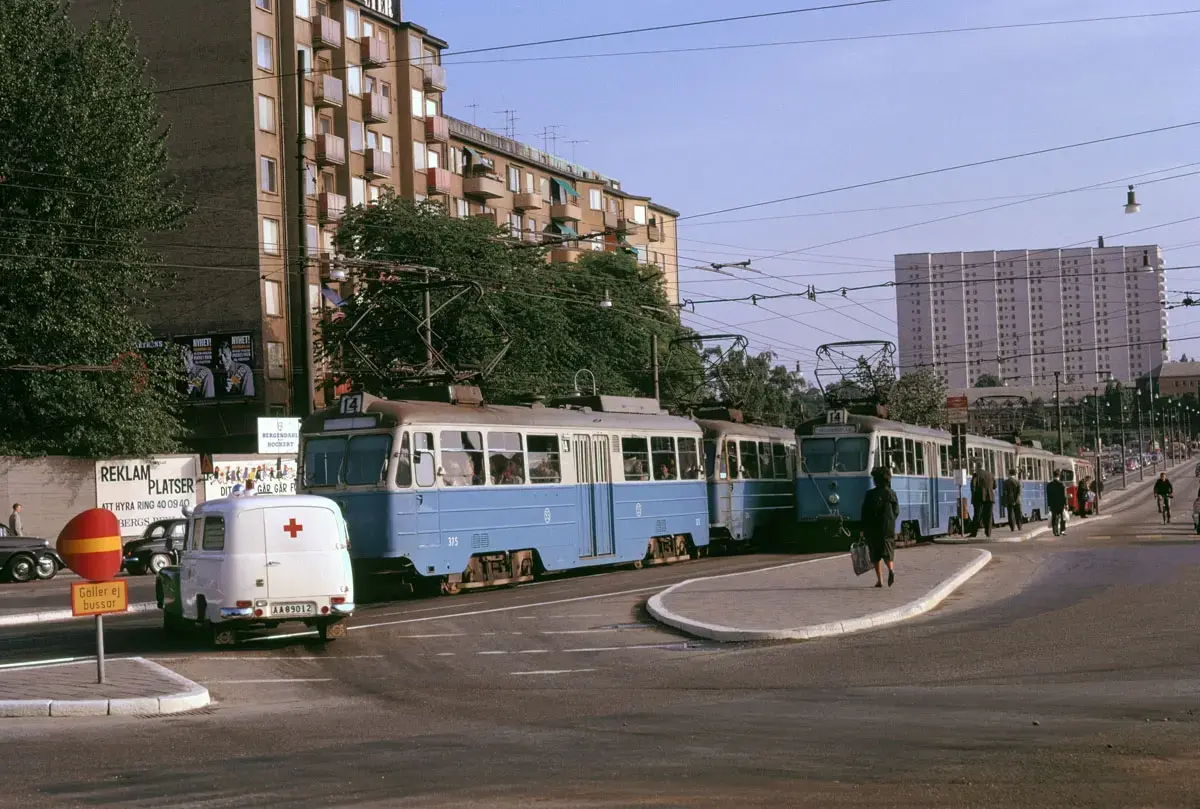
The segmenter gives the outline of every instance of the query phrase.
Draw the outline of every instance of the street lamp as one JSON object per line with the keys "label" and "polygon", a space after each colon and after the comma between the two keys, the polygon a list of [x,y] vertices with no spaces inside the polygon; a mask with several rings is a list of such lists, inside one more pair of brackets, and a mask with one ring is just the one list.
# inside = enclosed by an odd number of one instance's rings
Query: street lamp
{"label": "street lamp", "polygon": [[1140,212],[1141,206],[1137,203],[1135,191],[1133,185],[1129,185],[1127,195],[1127,203],[1125,206],[1124,210],[1127,215],[1134,214]]}
{"label": "street lamp", "polygon": [[598,306],[603,309],[610,309],[614,306],[610,296],[609,290],[605,290],[604,298],[599,302]]}

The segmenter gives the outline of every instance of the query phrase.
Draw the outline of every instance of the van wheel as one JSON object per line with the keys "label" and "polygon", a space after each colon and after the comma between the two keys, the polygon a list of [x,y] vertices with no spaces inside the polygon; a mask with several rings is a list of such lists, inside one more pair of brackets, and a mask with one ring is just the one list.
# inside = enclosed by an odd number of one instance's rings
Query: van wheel
{"label": "van wheel", "polygon": [[212,624],[211,621],[208,625],[212,646],[231,646],[236,644],[236,636],[235,632],[232,628],[223,626],[219,624]]}
{"label": "van wheel", "polygon": [[341,621],[332,623],[323,623],[318,626],[318,631],[321,641],[326,642],[345,637],[347,630],[345,625]]}

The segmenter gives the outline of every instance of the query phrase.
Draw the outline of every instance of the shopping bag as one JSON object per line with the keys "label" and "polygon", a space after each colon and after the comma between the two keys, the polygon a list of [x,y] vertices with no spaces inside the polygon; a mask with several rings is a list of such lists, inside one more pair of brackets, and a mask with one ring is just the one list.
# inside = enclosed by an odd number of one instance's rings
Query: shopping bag
{"label": "shopping bag", "polygon": [[850,550],[853,568],[855,575],[861,575],[866,572],[871,568],[870,555],[867,544],[863,540],[858,540],[852,544]]}

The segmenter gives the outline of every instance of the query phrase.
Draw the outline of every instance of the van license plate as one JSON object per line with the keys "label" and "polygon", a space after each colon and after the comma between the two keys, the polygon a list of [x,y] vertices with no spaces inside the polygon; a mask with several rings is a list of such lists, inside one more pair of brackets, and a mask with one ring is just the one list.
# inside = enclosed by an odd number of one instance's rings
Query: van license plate
{"label": "van license plate", "polygon": [[271,615],[275,616],[284,615],[311,615],[316,613],[315,604],[311,603],[290,603],[286,604],[271,604]]}

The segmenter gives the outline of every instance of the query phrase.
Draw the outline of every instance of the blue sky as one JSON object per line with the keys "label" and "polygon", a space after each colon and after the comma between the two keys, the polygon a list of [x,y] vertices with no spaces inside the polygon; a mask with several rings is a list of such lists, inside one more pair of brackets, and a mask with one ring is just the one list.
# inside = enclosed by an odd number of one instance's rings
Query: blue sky
{"label": "blue sky", "polygon": [[[448,54],[447,113],[503,132],[503,109],[515,109],[517,137],[541,147],[543,127],[560,124],[556,151],[688,215],[982,159],[1200,119],[1194,86],[1200,65],[1200,14],[1154,19],[946,35],[668,54],[533,61],[493,61],[651,49],[705,47],[1200,9],[1200,0],[897,0],[879,5],[460,57]],[[1122,178],[1197,163],[1156,177],[1200,171],[1200,126],[1105,145],[683,222],[679,227],[681,266],[752,259],[761,273],[742,281],[684,268],[682,296],[693,299],[787,292],[890,281],[893,253],[1071,246],[1105,234],[1109,245],[1155,243],[1165,246],[1166,267],[1200,264],[1200,220],[1125,236],[1116,234],[1200,215],[1200,175],[1141,186],[1142,214],[1125,216]],[[453,50],[821,4],[799,0],[658,0],[552,3],[546,0],[407,0],[403,15],[449,41]],[[840,296],[778,300],[757,308],[744,304],[701,305],[684,319],[699,330],[745,332],[756,350],[772,350],[789,366],[799,361],[810,377],[815,347],[837,339],[895,339],[895,304],[891,289],[876,289]],[[1054,192],[1098,184],[1109,186],[866,238],[866,234],[1012,201],[993,198]],[[1172,356],[1200,354],[1200,311],[1171,311],[1171,337],[1197,337],[1172,344]],[[1169,297],[1200,288],[1200,269],[1167,272]],[[783,250],[799,251],[779,259],[753,260]]]}

